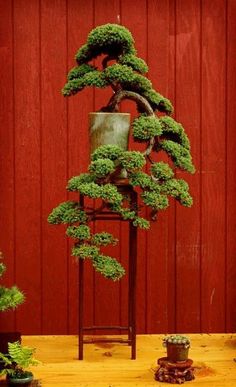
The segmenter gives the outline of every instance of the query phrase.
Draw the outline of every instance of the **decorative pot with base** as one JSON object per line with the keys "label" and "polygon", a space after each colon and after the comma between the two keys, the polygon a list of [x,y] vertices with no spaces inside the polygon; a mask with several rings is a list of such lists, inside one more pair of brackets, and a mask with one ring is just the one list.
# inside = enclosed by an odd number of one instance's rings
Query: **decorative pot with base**
{"label": "decorative pot with base", "polygon": [[159,366],[155,374],[155,378],[157,381],[169,383],[174,384],[181,384],[185,382],[185,381],[189,381],[194,379],[193,369],[192,365],[193,361],[188,358],[188,354],[190,345],[190,341],[187,337],[180,335],[171,335],[173,336],[168,336],[163,339],[163,345],[167,350],[167,357],[163,357],[158,359],[157,363]]}

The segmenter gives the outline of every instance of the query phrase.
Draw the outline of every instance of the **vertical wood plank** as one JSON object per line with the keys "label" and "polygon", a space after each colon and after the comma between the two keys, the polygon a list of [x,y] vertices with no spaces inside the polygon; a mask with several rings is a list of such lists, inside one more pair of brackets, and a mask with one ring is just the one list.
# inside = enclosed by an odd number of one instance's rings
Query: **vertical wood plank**
{"label": "vertical wood plank", "polygon": [[[85,89],[80,93],[68,99],[68,162],[69,160],[68,170],[69,178],[77,175],[82,172],[86,172],[89,160],[88,120],[88,112],[93,111],[93,91],[90,89]],[[84,0],[79,2],[79,7],[77,0],[68,0],[68,70],[76,65],[74,58],[77,51],[86,41],[88,34],[93,27],[93,0]],[[76,333],[78,325],[78,266],[71,254],[69,249],[69,305],[69,334]],[[84,313],[84,322],[88,327],[93,321],[93,270],[91,265],[86,265],[86,269],[84,272],[86,286],[84,290],[86,302]],[[77,200],[77,197],[71,196],[72,199]],[[65,78],[64,82],[66,82],[66,73]]]}
{"label": "vertical wood plank", "polygon": [[41,279],[40,212],[40,119],[39,106],[40,102],[39,91],[39,1],[34,0],[27,4],[24,0],[16,0],[14,4],[14,74],[15,118],[15,191],[16,264],[15,268],[17,285],[25,291],[26,301],[17,311],[17,329],[22,330],[25,334],[40,333],[41,329]]}
{"label": "vertical wood plank", "polygon": [[[170,207],[168,217],[168,253],[167,251],[168,259],[167,269],[168,271],[168,301],[167,305],[168,321],[168,332],[176,332],[176,204],[174,199],[170,198]],[[168,95],[173,105],[174,109],[174,114],[175,116],[176,93],[176,25],[176,0],[169,0],[169,45],[169,66],[168,89]]]}
{"label": "vertical wood plank", "polygon": [[[13,38],[12,33],[13,29],[12,10],[12,3],[0,0],[0,13],[1,17],[0,30],[0,65],[2,73],[6,75],[2,77],[0,92],[0,141],[1,145],[0,160],[0,174],[1,178],[0,191],[0,249],[3,253],[4,257],[4,261],[7,267],[7,270],[2,279],[4,286],[12,286],[14,282],[14,192],[14,142],[13,89]],[[10,311],[1,314],[0,323],[0,330],[14,330],[14,313]]]}
{"label": "vertical wood plank", "polygon": [[42,244],[43,258],[43,270],[42,274],[43,280],[42,288],[43,306],[43,333],[59,334],[68,332],[68,268],[66,235],[63,227],[57,227],[47,224],[47,218],[53,207],[66,200],[66,192],[65,187],[67,179],[67,116],[66,103],[60,92],[65,82],[65,74],[67,70],[66,16],[66,0],[42,0],[41,7],[41,85],[42,107],[42,214],[43,236]]}
{"label": "vertical wood plank", "polygon": [[225,132],[225,52],[226,48],[225,43],[225,1],[218,0],[213,3],[207,0],[202,3],[202,93],[201,101],[202,107],[202,128],[203,132],[202,141],[202,262],[202,331],[209,332],[220,332],[225,331],[225,198]]}
{"label": "vertical wood plank", "polygon": [[[153,333],[168,332],[168,311],[167,307],[168,303],[167,295],[168,287],[168,218],[169,211],[159,212],[157,221],[151,223],[151,227],[147,234],[147,298],[146,302],[147,306],[147,333]],[[167,97],[168,89],[169,65],[169,1],[162,0],[156,1],[148,0],[148,17],[147,21],[148,31],[148,64],[149,68],[148,77],[152,82],[154,88]],[[157,36],[157,39],[153,39],[153,36]]]}
{"label": "vertical wood plank", "polygon": [[[145,60],[147,59],[147,2],[145,1],[136,3],[131,0],[121,0],[121,23],[130,30],[135,40],[135,47],[137,51],[137,55]],[[137,266],[137,281],[136,304],[136,317],[137,333],[142,332],[146,332],[147,327],[146,314],[146,305],[147,267],[147,254],[146,248],[147,244],[147,232],[142,230],[138,230],[138,243]],[[136,106],[132,104],[130,111],[135,117],[137,115],[136,110]],[[131,140],[130,149],[132,149],[133,145]],[[136,145],[134,149],[138,149]]]}
{"label": "vertical wood plank", "polygon": [[185,179],[189,184],[191,193],[194,199],[194,203],[191,209],[177,205],[177,214],[176,223],[177,227],[176,272],[176,299],[177,305],[176,326],[177,332],[194,332],[199,331],[200,327],[200,219],[200,176],[199,172],[200,164],[200,111],[199,107],[200,93],[200,9],[198,0],[194,0],[188,3],[183,0],[178,0],[176,6],[177,25],[176,26],[177,49],[176,56],[176,101],[175,105],[176,113],[176,119],[183,124],[191,142],[191,151],[197,172],[193,176],[186,173],[179,173],[177,177]]}
{"label": "vertical wood plank", "polygon": [[[115,325],[120,324],[120,286],[119,282],[112,283],[112,281],[105,279],[101,275],[96,273],[95,276],[95,285],[94,294],[95,298],[94,311],[95,312],[94,321],[96,325]],[[117,23],[120,12],[119,0],[105,0],[102,2],[95,1],[94,16],[94,27],[108,23]],[[105,221],[100,221],[95,223],[95,232],[105,231],[110,232],[120,239],[120,221],[114,221],[110,224]],[[95,111],[98,111],[102,106],[106,105],[112,94],[112,89],[108,90],[99,90],[94,92],[95,98],[94,102]],[[120,250],[119,247],[112,247],[106,253],[119,259]]]}
{"label": "vertical wood plank", "polygon": [[228,332],[234,332],[236,329],[236,316],[235,312],[236,296],[236,289],[235,285],[236,271],[235,257],[236,247],[236,204],[235,200],[236,196],[236,165],[235,161],[236,149],[236,132],[235,128],[236,118],[236,101],[235,97],[236,83],[236,13],[236,2],[231,0],[228,1],[227,18],[227,76],[226,80],[227,96],[226,104],[227,120],[227,196],[226,200],[227,212],[227,223],[226,227],[227,235],[227,253],[226,292],[226,299],[227,303],[226,316],[226,328]]}

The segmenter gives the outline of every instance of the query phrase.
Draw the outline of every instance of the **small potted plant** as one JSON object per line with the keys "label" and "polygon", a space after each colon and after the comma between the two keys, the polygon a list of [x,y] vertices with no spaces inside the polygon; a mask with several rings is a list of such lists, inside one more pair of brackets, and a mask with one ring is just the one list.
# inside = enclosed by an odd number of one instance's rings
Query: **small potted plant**
{"label": "small potted plant", "polygon": [[6,375],[8,384],[13,386],[20,384],[26,385],[30,383],[33,379],[33,374],[31,371],[27,371],[27,368],[32,365],[33,366],[38,365],[40,362],[32,357],[36,349],[25,346],[21,346],[20,342],[15,342],[13,343],[8,343],[8,356],[3,355],[5,354],[0,353],[0,357],[4,362],[4,369],[0,373],[0,375]]}
{"label": "small potted plant", "polygon": [[[4,286],[0,286],[0,311],[3,312],[13,309],[13,310],[19,305],[24,302],[24,294],[15,286],[8,288]],[[7,353],[7,346],[9,341],[15,341],[20,339],[20,333],[18,332],[1,332],[0,335],[0,352]],[[6,266],[1,261],[0,263],[0,278],[1,278],[6,270]],[[2,252],[0,252],[0,260],[2,260],[3,256]],[[1,363],[0,366],[1,368]]]}
{"label": "small potted plant", "polygon": [[[144,229],[150,228],[150,219],[155,220],[159,211],[164,210],[169,206],[169,197],[173,197],[181,204],[188,207],[192,206],[192,199],[187,182],[175,175],[175,170],[180,169],[191,173],[195,170],[191,156],[189,140],[182,125],[171,117],[173,109],[170,101],[155,90],[151,82],[144,74],[148,71],[148,67],[144,60],[137,57],[133,38],[129,30],[122,26],[114,24],[108,24],[97,27],[89,33],[86,44],[81,47],[76,55],[77,66],[68,72],[68,81],[62,90],[63,96],[71,96],[81,91],[88,86],[93,86],[99,88],[111,87],[112,93],[107,105],[98,112],[90,114],[91,129],[90,133],[92,156],[87,172],[71,178],[68,183],[67,189],[72,192],[79,193],[85,198],[94,199],[95,207],[81,206],[79,202],[70,200],[62,203],[52,211],[48,218],[50,224],[68,224],[66,234],[74,239],[75,243],[72,249],[72,255],[79,259],[90,259],[94,268],[107,278],[114,280],[120,279],[125,273],[124,269],[116,259],[106,255],[100,250],[102,246],[117,244],[117,239],[110,233],[104,232],[94,234],[90,226],[98,211],[103,208],[119,215],[122,219],[132,222],[134,226]],[[140,143],[142,151],[128,149],[127,117],[121,119],[119,114],[120,103],[124,98],[136,102],[138,116],[133,121],[131,130],[134,141]],[[122,183],[131,186],[138,194],[138,206],[131,208],[127,199],[127,195],[122,192]],[[101,60],[100,66],[94,67],[94,61],[99,56]],[[163,154],[169,155],[169,162],[163,161]],[[143,216],[145,205],[149,210],[147,217]],[[120,134],[123,139],[114,140]]]}
{"label": "small potted plant", "polygon": [[165,337],[163,340],[163,345],[167,350],[167,357],[169,361],[173,363],[180,362],[184,362],[188,360],[188,354],[190,346],[190,341],[188,337],[180,335],[172,335]]}

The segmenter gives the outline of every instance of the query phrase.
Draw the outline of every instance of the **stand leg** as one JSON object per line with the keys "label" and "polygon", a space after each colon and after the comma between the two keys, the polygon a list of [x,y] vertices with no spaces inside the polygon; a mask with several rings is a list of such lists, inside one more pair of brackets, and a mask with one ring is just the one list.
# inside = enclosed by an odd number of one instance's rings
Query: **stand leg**
{"label": "stand leg", "polygon": [[81,258],[79,261],[79,360],[83,360],[83,304],[84,300],[83,293],[83,285],[84,269],[84,262]]}
{"label": "stand leg", "polygon": [[[136,359],[136,282],[137,260],[137,229],[130,221],[129,228],[129,329],[130,327],[129,334],[129,339],[131,339],[131,359]],[[137,200],[135,192],[132,196],[132,204],[135,205]]]}
{"label": "stand leg", "polygon": [[[129,222],[129,274],[128,297],[128,333],[129,345],[131,345],[131,359],[136,359],[136,282],[137,260],[137,228],[133,226],[132,222]],[[79,360],[83,360],[83,348],[84,342],[83,334],[85,329],[83,323],[84,295],[84,261],[80,258],[79,263],[78,287],[79,295],[78,322],[78,342],[79,346],[78,357]],[[134,190],[130,195],[131,202],[130,204],[133,209],[135,209],[137,204],[137,195]],[[83,195],[80,195],[80,205],[82,209],[84,206],[84,199]],[[86,328],[86,329],[90,329],[94,327],[92,327]],[[102,328],[108,328],[106,327],[99,327]]]}
{"label": "stand leg", "polygon": [[[78,328],[79,336],[78,334],[79,348],[78,360],[83,360],[83,343],[84,345],[83,336],[83,315],[84,293],[83,288],[84,290],[84,262],[81,258],[79,261],[79,278],[78,276],[79,284],[79,307],[78,314],[79,312],[78,319]],[[84,203],[84,198],[81,194],[80,197],[80,205],[83,209]]]}

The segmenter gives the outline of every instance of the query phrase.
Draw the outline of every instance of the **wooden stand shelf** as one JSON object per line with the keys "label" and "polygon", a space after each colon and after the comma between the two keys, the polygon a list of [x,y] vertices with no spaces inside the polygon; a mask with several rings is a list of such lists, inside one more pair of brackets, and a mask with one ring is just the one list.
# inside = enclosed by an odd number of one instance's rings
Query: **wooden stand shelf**
{"label": "wooden stand shelf", "polygon": [[[83,361],[84,344],[94,342],[106,342],[128,344],[131,348],[131,359],[136,359],[136,278],[137,256],[137,228],[133,226],[132,221],[129,221],[129,274],[128,297],[128,322],[127,326],[93,326],[85,327],[84,324],[84,260],[80,259],[79,262],[79,308],[78,312],[79,314],[78,319],[79,323],[78,330],[78,342],[79,348],[78,359]],[[96,330],[105,330],[117,330],[127,332],[127,338],[111,337],[105,339],[101,337],[90,339],[84,339],[84,333],[86,332]],[[120,184],[122,185],[117,186],[118,190],[129,199],[129,207],[135,209],[137,205],[137,194],[130,185]],[[102,208],[101,210],[98,210],[94,216],[94,221],[105,220],[110,222],[117,221],[123,221],[123,219],[118,215],[106,209]],[[85,209],[84,196],[80,194],[80,207]]]}

